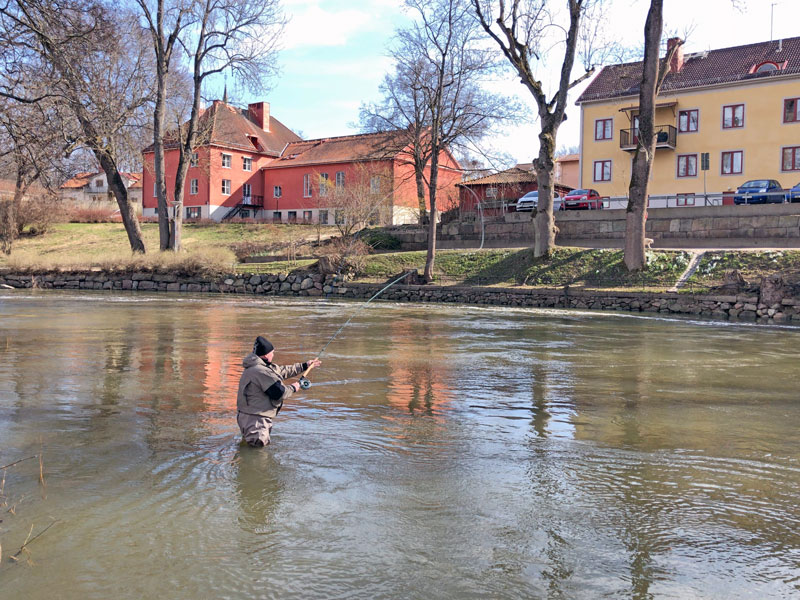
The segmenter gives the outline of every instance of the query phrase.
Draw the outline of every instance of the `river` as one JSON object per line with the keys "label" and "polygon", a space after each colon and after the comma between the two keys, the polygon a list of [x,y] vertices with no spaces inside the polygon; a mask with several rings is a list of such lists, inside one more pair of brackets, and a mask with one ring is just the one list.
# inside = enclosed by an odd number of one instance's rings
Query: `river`
{"label": "river", "polygon": [[[289,363],[312,358],[359,305],[345,302],[14,291],[0,294],[0,465],[41,453],[42,482],[38,457],[8,467],[0,498],[0,595],[4,600],[139,598],[787,598],[800,596],[800,392],[798,388],[799,329],[628,314],[376,303],[362,309],[326,350],[311,389],[292,398],[277,418],[271,447],[257,450],[241,445],[235,422],[235,395],[241,360],[261,333],[277,346],[276,362]],[[13,559],[22,544],[50,526]]]}

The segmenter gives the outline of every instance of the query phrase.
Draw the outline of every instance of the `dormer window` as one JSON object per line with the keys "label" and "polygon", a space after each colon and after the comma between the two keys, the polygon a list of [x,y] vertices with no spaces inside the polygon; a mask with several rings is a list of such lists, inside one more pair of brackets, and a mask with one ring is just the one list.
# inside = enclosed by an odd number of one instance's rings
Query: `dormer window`
{"label": "dormer window", "polygon": [[259,141],[257,137],[256,136],[248,135],[248,138],[250,142],[253,146],[254,148],[259,149],[260,147]]}
{"label": "dormer window", "polygon": [[757,74],[769,73],[777,71],[781,71],[787,66],[787,62],[777,63],[770,61],[766,61],[752,66],[749,72]]}

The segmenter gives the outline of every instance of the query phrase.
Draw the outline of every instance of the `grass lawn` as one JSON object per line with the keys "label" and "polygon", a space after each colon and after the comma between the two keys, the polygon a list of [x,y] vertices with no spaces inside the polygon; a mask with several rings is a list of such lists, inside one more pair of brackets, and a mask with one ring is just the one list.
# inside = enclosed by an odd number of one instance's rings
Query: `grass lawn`
{"label": "grass lawn", "polygon": [[780,273],[789,284],[796,285],[800,284],[800,250],[779,250],[777,251],[719,251],[707,252],[701,259],[697,269],[689,280],[690,284],[712,287],[721,283],[726,271],[738,270],[749,283],[759,283],[761,277],[773,274]]}

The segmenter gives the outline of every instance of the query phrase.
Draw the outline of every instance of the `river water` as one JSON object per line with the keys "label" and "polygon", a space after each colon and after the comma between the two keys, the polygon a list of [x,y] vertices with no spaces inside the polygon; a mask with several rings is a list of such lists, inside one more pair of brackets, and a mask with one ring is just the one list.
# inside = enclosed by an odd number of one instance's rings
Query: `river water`
{"label": "river water", "polygon": [[[37,458],[6,469],[0,512],[0,597],[4,599],[75,598],[787,598],[800,596],[800,404],[797,329],[599,313],[373,303],[360,312],[327,349],[311,389],[294,397],[277,418],[271,447],[257,450],[241,445],[235,423],[235,394],[241,360],[261,333],[277,346],[276,362],[289,363],[313,357],[358,305],[342,302],[17,292],[0,295],[0,466],[42,452],[42,486]],[[53,524],[12,561],[23,542]]]}

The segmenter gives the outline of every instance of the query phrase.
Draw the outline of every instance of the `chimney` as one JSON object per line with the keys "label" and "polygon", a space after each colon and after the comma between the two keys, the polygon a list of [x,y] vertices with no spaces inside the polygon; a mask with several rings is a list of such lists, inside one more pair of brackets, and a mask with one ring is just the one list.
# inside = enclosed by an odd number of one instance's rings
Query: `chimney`
{"label": "chimney", "polygon": [[252,103],[248,105],[248,109],[250,120],[256,124],[264,131],[269,132],[270,110],[270,104],[267,102],[258,102],[256,103]]}
{"label": "chimney", "polygon": [[668,57],[673,48],[677,47],[670,62],[670,72],[679,73],[683,67],[684,63],[683,45],[684,41],[677,37],[667,39],[667,55]]}

